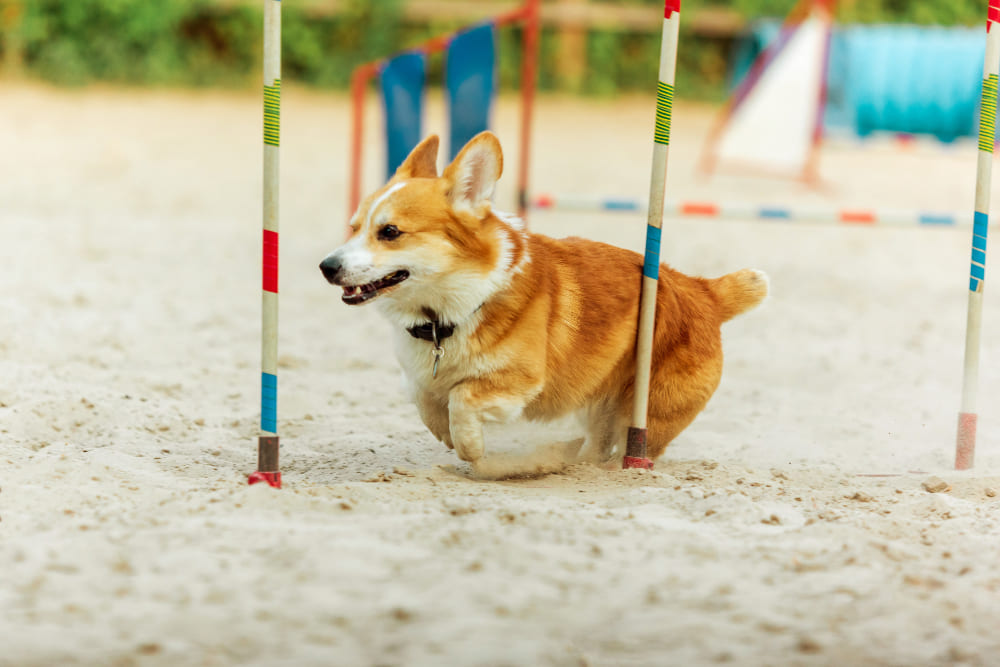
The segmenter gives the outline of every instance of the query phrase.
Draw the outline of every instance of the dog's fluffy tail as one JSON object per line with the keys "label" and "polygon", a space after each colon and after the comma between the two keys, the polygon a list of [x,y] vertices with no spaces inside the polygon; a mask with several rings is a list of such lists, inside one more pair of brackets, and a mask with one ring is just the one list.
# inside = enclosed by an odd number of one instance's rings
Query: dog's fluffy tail
{"label": "dog's fluffy tail", "polygon": [[726,321],[756,306],[767,296],[769,289],[769,281],[767,276],[763,271],[748,269],[744,269],[709,281],[718,302],[722,321]]}

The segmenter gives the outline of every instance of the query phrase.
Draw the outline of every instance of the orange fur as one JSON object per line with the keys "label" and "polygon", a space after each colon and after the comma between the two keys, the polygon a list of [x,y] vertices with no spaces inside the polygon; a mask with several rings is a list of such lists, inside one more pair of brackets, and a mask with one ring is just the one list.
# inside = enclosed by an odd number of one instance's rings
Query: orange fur
{"label": "orange fur", "polygon": [[[422,418],[432,433],[466,459],[475,462],[483,455],[482,424],[522,416],[542,421],[573,413],[582,414],[589,428],[583,456],[599,462],[624,453],[624,435],[631,418],[642,257],[634,252],[577,237],[559,240],[525,231],[509,218],[494,213],[489,200],[503,167],[499,143],[491,133],[475,136],[439,178],[434,165],[438,139],[432,136],[416,148],[391,181],[362,204],[352,223],[356,237],[323,262],[344,272],[329,280],[351,289],[353,275],[364,281],[404,268],[411,277],[376,296],[397,329],[397,353]],[[766,278],[760,272],[744,270],[715,279],[695,278],[661,265],[657,301],[647,435],[650,458],[655,458],[698,415],[717,387],[722,373],[721,323],[759,303],[767,294]],[[439,376],[430,377],[433,344],[410,337],[405,328],[441,316],[456,330],[444,343]],[[385,224],[399,229],[399,238],[383,240]]]}

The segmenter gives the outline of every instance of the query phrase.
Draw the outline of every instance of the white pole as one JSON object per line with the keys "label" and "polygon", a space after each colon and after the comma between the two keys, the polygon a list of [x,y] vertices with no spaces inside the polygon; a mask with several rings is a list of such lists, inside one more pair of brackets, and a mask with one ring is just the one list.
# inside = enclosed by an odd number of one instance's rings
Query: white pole
{"label": "white pole", "polygon": [[628,429],[626,454],[623,460],[623,468],[652,468],[653,462],[647,457],[646,434],[648,403],[659,267],[659,260],[670,130],[679,30],[681,0],[665,0],[657,94],[656,118],[647,225],[647,235],[638,328],[632,426]]}
{"label": "white pole", "polygon": [[278,302],[279,226],[279,175],[281,52],[281,0],[264,0],[264,52],[263,75],[264,82],[263,179],[262,323],[261,432],[258,442],[258,471],[250,476],[249,483],[264,481],[278,489],[282,485],[279,469],[279,438],[277,434],[277,374]]}
{"label": "white pole", "polygon": [[956,445],[956,469],[967,469],[973,466],[976,440],[978,384],[983,295],[985,278],[986,246],[989,221],[991,174],[996,119],[998,75],[1000,71],[1000,0],[989,0],[986,46],[980,115],[980,129],[972,245],[963,384]]}

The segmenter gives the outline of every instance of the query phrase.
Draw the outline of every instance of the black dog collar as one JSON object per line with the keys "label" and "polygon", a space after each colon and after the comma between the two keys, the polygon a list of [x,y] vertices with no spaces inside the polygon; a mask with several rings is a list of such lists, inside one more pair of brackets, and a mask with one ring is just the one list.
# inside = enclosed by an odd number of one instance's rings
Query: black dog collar
{"label": "black dog collar", "polygon": [[[453,334],[456,325],[448,325],[438,322],[428,322],[424,324],[408,328],[407,331],[415,338],[422,339],[434,343],[439,343]],[[435,338],[435,326],[436,328],[436,341]]]}

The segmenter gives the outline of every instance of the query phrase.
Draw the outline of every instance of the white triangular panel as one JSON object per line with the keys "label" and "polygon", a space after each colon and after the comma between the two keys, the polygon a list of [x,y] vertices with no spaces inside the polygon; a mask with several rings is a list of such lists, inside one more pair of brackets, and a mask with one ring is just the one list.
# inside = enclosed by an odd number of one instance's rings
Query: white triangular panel
{"label": "white triangular panel", "polygon": [[803,172],[813,144],[824,76],[823,68],[828,42],[829,21],[814,14],[799,25],[783,49],[767,67],[740,104],[736,106],[717,140],[716,157],[720,163],[733,162],[744,166],[757,165],[772,171]]}

